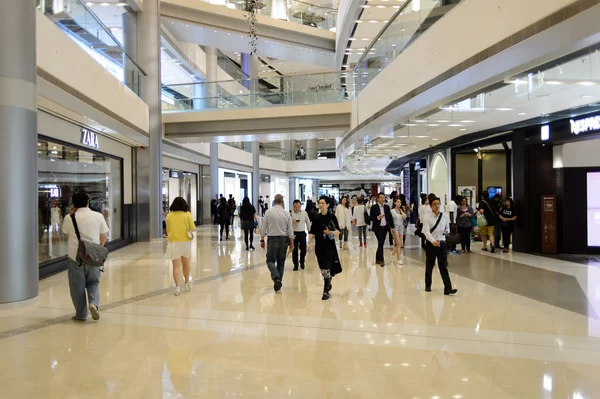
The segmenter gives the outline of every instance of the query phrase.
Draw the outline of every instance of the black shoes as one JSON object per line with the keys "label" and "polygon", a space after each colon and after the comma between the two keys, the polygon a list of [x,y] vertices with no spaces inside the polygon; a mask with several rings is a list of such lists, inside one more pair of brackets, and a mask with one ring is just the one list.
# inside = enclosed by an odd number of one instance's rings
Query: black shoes
{"label": "black shoes", "polygon": [[445,291],[444,294],[445,295],[451,295],[456,294],[458,290],[457,289],[453,289],[449,291]]}
{"label": "black shoes", "polygon": [[274,291],[277,292],[281,290],[282,286],[282,284],[281,279],[278,278],[274,280]]}
{"label": "black shoes", "polygon": [[495,248],[496,247],[492,246],[491,247],[490,253],[495,253]]}
{"label": "black shoes", "polygon": [[252,245],[250,245],[250,249],[253,250],[255,250],[255,247]]}
{"label": "black shoes", "polygon": [[425,290],[427,292],[431,292],[431,288],[430,287],[426,287]]}
{"label": "black shoes", "polygon": [[293,271],[298,271],[298,266],[296,266],[298,265],[294,266]]}
{"label": "black shoes", "polygon": [[303,271],[305,268],[305,264],[301,264],[300,266]]}

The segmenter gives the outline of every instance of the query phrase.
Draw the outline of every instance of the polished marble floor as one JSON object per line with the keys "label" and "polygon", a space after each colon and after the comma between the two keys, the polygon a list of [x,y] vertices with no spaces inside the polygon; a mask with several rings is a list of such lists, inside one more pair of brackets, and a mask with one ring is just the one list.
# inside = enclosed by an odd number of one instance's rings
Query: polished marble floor
{"label": "polished marble floor", "polygon": [[101,282],[101,321],[71,322],[72,309],[66,272],[40,281],[40,297],[26,302],[0,306],[0,398],[372,398],[443,399],[482,398],[489,399],[528,398],[600,399],[600,268],[520,253],[492,254],[481,252],[475,243],[473,254],[450,256],[451,277],[459,292],[455,297],[443,296],[439,274],[434,274],[433,293],[423,292],[424,257],[416,240],[410,236],[404,255],[404,266],[389,263],[384,269],[374,265],[375,241],[372,237],[367,249],[361,249],[353,236],[349,250],[339,251],[345,272],[335,278],[331,300],[321,302],[322,282],[313,253],[308,255],[307,270],[294,272],[288,260],[282,293],[274,294],[262,250],[245,252],[236,228],[237,241],[218,242],[213,226],[199,227],[192,264],[193,291],[174,297],[169,263],[163,256],[165,243],[160,241],[132,245],[113,253]]}

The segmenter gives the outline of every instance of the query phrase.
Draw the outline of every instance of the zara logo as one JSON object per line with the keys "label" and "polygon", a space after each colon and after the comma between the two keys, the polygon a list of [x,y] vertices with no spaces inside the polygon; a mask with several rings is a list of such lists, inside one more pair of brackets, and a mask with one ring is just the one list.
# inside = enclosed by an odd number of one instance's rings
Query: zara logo
{"label": "zara logo", "polygon": [[81,132],[82,134],[81,139],[81,143],[87,146],[97,149],[99,149],[99,145],[98,136],[94,133],[82,127]]}

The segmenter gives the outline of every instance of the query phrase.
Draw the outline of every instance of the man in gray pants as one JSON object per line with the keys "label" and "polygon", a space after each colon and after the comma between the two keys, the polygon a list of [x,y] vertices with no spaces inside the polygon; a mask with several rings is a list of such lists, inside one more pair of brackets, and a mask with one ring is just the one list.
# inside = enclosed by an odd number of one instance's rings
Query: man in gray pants
{"label": "man in gray pants", "polygon": [[288,246],[293,250],[295,237],[292,224],[291,216],[283,207],[284,200],[282,195],[278,194],[275,197],[273,207],[268,210],[265,214],[261,228],[261,248],[265,249],[265,237],[268,237],[267,242],[267,265],[271,273],[271,277],[274,282],[274,290],[277,292],[281,290],[284,271],[284,267]]}
{"label": "man in gray pants", "polygon": [[[94,320],[100,320],[99,307],[99,294],[100,268],[80,264],[76,259],[79,242],[71,216],[66,216],[64,220],[62,229],[64,234],[68,236],[68,277],[71,297],[77,314],[71,319],[78,321],[86,321],[89,310]],[[102,245],[106,243],[109,230],[103,215],[93,211],[89,207],[89,197],[83,190],[73,194],[73,204],[70,209],[70,213],[75,217],[82,241],[86,241]]]}

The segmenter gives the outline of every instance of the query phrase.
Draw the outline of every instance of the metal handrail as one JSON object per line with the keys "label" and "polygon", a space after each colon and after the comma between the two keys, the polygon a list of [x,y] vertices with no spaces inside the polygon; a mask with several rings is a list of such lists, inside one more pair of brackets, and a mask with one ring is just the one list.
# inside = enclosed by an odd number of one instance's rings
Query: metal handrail
{"label": "metal handrail", "polygon": [[114,41],[116,44],[127,57],[131,63],[133,63],[144,76],[148,76],[145,72],[137,63],[127,52],[121,44],[107,27],[103,23],[91,9],[87,6],[83,0],[77,0],[85,9],[96,21]]}
{"label": "metal handrail", "polygon": [[379,32],[370,44],[361,57],[357,63],[354,69],[356,70],[362,63],[369,52],[374,46],[379,39],[392,23],[394,23],[398,16],[405,10],[408,5],[412,3],[413,0],[411,0],[404,3],[386,24]]}

